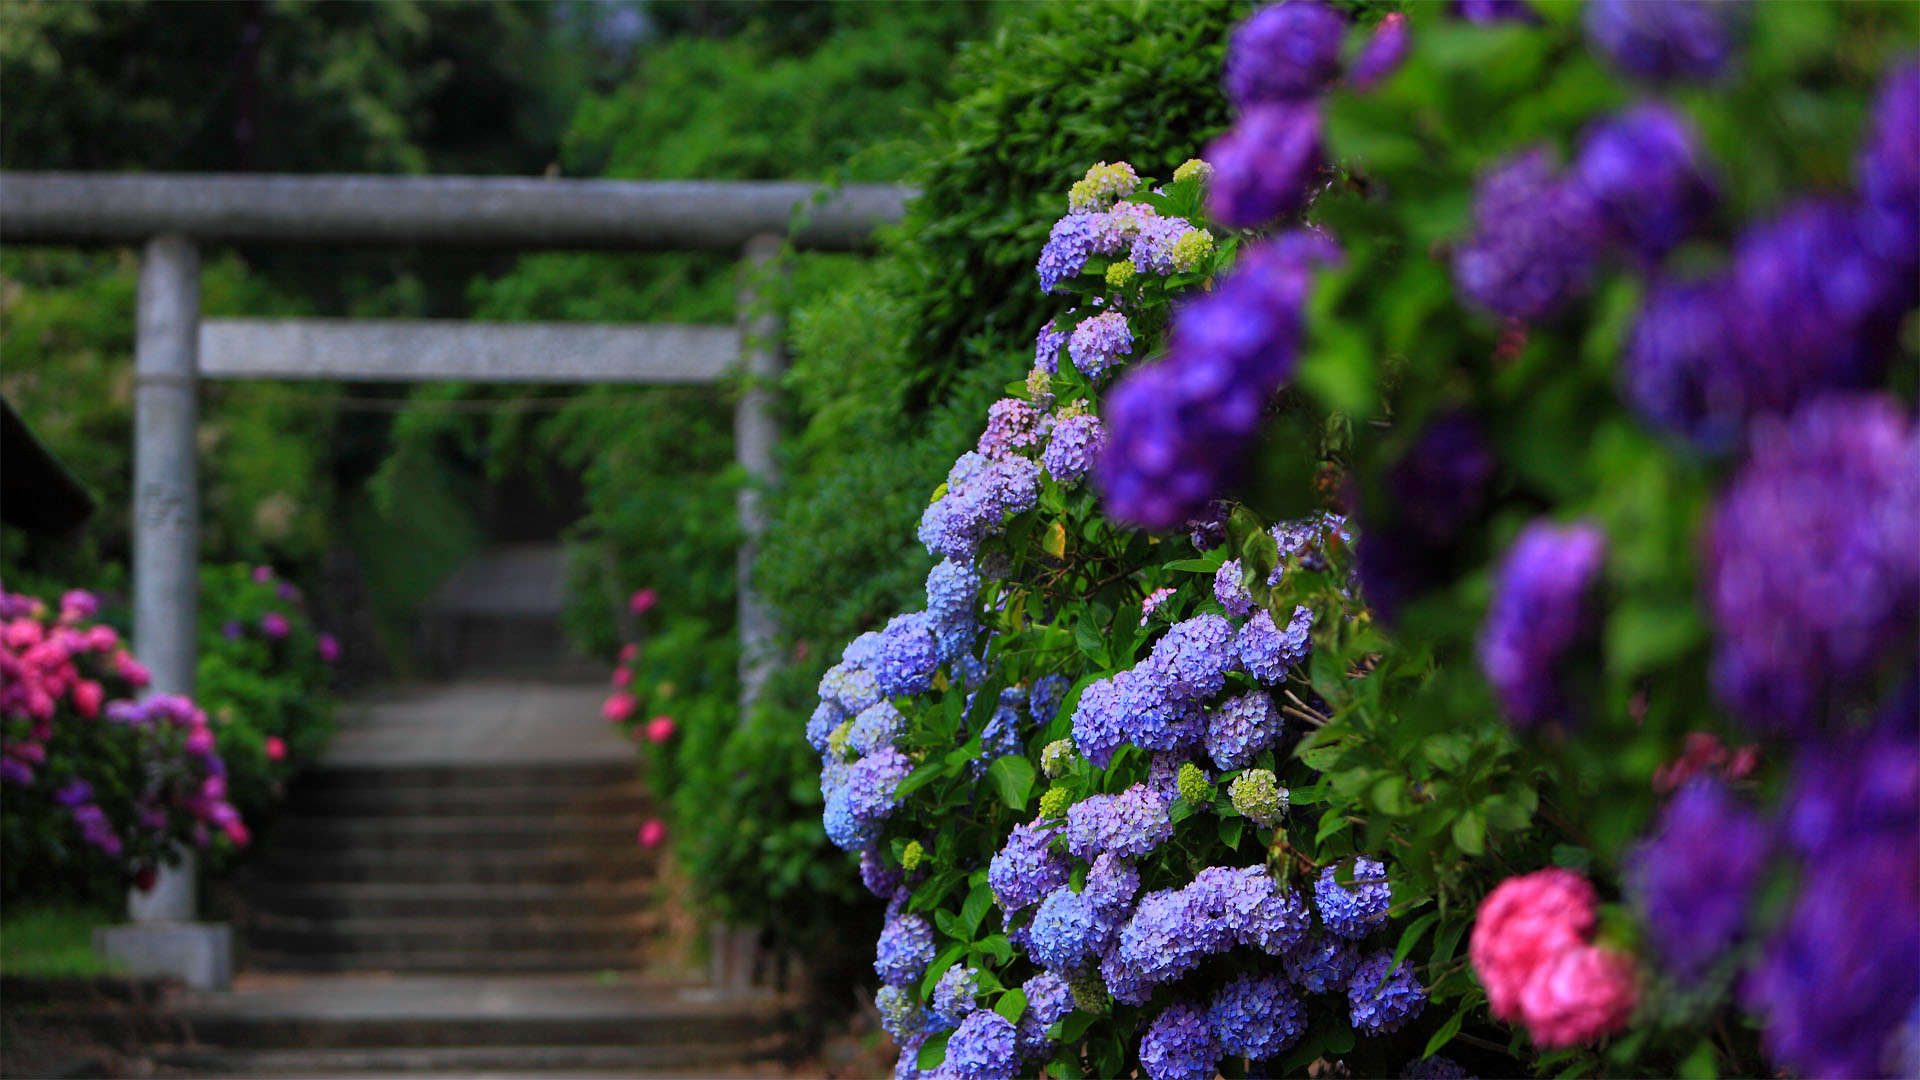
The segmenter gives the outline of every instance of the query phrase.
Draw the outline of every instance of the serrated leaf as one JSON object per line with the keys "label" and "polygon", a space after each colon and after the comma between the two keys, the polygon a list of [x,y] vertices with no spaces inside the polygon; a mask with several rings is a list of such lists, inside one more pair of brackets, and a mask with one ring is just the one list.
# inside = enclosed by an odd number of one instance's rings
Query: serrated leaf
{"label": "serrated leaf", "polygon": [[896,788],[895,795],[896,799],[904,800],[906,796],[938,778],[944,771],[938,763],[928,762],[916,767]]}
{"label": "serrated leaf", "polygon": [[1005,964],[1011,961],[1013,954],[1013,948],[1008,938],[1003,934],[994,934],[976,943],[975,950],[993,957],[999,964]]}
{"label": "serrated leaf", "polygon": [[1002,801],[1014,810],[1023,810],[1034,785],[1035,771],[1031,762],[1024,757],[1009,755],[997,759],[988,767],[987,776]]}
{"label": "serrated leaf", "polygon": [[1027,1008],[1027,1000],[1023,990],[1015,988],[1003,994],[995,1005],[995,1012],[1010,1022],[1017,1024]]}
{"label": "serrated leaf", "polygon": [[916,1056],[917,1067],[925,1073],[934,1070],[944,1062],[946,1046],[952,1034],[951,1030],[929,1037],[927,1042],[923,1044]]}

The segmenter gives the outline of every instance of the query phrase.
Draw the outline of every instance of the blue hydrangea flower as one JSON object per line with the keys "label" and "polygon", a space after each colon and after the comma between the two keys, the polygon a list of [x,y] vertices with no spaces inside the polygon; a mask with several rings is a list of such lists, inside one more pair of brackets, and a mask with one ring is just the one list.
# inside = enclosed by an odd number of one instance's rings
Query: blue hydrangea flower
{"label": "blue hydrangea flower", "polygon": [[1053,320],[1049,319],[1040,328],[1036,334],[1035,345],[1035,369],[1050,375],[1057,373],[1059,353],[1069,340],[1069,333],[1055,329]]}
{"label": "blue hydrangea flower", "polygon": [[860,851],[859,871],[863,885],[875,896],[885,898],[894,893],[902,884],[902,876],[899,870],[886,866],[875,846],[868,846]]}
{"label": "blue hydrangea flower", "polygon": [[1079,969],[1087,960],[1097,932],[1097,919],[1092,904],[1082,895],[1063,885],[1049,893],[1036,910],[1029,931],[1031,943],[1029,953],[1035,963],[1048,970],[1065,973]]}
{"label": "blue hydrangea flower", "polygon": [[1392,965],[1392,950],[1382,949],[1364,958],[1356,968],[1348,983],[1349,1016],[1355,1029],[1369,1035],[1387,1034],[1398,1030],[1424,1009],[1428,997],[1407,961]]}
{"label": "blue hydrangea flower", "polygon": [[1091,468],[1096,457],[1107,443],[1106,429],[1094,414],[1082,413],[1061,420],[1055,424],[1049,441],[1041,457],[1041,465],[1060,485],[1071,485],[1079,482]]}
{"label": "blue hydrangea flower", "polygon": [[1232,127],[1207,147],[1203,156],[1216,172],[1207,192],[1207,210],[1212,219],[1235,228],[1256,228],[1301,210],[1308,202],[1325,166],[1321,115],[1315,103],[1262,104],[1245,111]]}
{"label": "blue hydrangea flower", "polygon": [[1884,78],[1874,109],[1871,127],[1859,155],[1857,170],[1868,222],[1865,232],[1880,254],[1903,273],[1908,285],[1906,295],[1912,297],[1912,280],[1920,254],[1920,61],[1909,59],[1895,66]]}
{"label": "blue hydrangea flower", "polygon": [[959,1080],[1012,1080],[1018,1068],[1019,1059],[1016,1047],[1016,1030],[1013,1024],[991,1010],[981,1009],[969,1013],[947,1043],[945,1061],[940,1071]]}
{"label": "blue hydrangea flower", "polygon": [[1543,149],[1537,148],[1507,158],[1478,180],[1473,207],[1474,231],[1454,248],[1453,265],[1455,281],[1464,296],[1495,315],[1534,322],[1553,314],[1587,287],[1598,259],[1601,228],[1592,202],[1579,187],[1561,175]]}
{"label": "blue hydrangea flower", "polygon": [[938,626],[970,625],[974,619],[978,595],[983,583],[981,575],[971,564],[947,559],[936,564],[929,572],[925,582],[926,611],[931,621]]}
{"label": "blue hydrangea flower", "polygon": [[1718,780],[1702,776],[1688,784],[1665,806],[1655,830],[1629,857],[1626,876],[1630,892],[1641,911],[1659,963],[1683,980],[1696,981],[1736,943],[1747,923],[1753,890],[1772,850],[1770,831],[1758,814],[1738,803]]}
{"label": "blue hydrangea flower", "polygon": [[1242,769],[1251,764],[1256,754],[1275,745],[1283,731],[1283,717],[1266,692],[1256,691],[1229,699],[1209,714],[1205,746],[1215,765],[1222,770]]}
{"label": "blue hydrangea flower", "polygon": [[880,654],[874,668],[875,681],[882,693],[888,697],[917,695],[929,689],[938,664],[937,647],[929,620],[924,611],[894,616],[882,632]]}
{"label": "blue hydrangea flower", "polygon": [[1583,190],[1613,238],[1651,264],[1704,225],[1716,200],[1698,158],[1691,129],[1676,111],[1661,103],[1642,103],[1608,119],[1586,134],[1571,169],[1573,181]]}
{"label": "blue hydrangea flower", "polygon": [[1016,1046],[1022,1058],[1032,1060],[1049,1056],[1058,1043],[1047,1036],[1047,1029],[1073,1011],[1075,1006],[1070,986],[1065,978],[1051,971],[1044,971],[1029,978],[1021,988],[1027,1000],[1027,1006],[1016,1027]]}
{"label": "blue hydrangea flower", "polygon": [[864,757],[893,744],[905,731],[905,718],[890,702],[882,701],[870,707],[855,717],[846,737],[846,745],[856,755]]}
{"label": "blue hydrangea flower", "polygon": [[1662,0],[1658,3],[1643,3],[1632,0],[1590,0],[1584,12],[1585,29],[1592,47],[1623,73],[1653,81],[1714,79],[1728,67],[1733,51],[1739,5],[1693,0]]}
{"label": "blue hydrangea flower", "polygon": [[1102,954],[1098,970],[1101,986],[1115,1001],[1136,1006],[1145,1005],[1151,996],[1154,984],[1127,958],[1121,943],[1117,942]]}
{"label": "blue hydrangea flower", "polygon": [[1357,940],[1386,925],[1391,901],[1391,888],[1380,862],[1361,856],[1354,862],[1351,887],[1343,886],[1337,880],[1336,865],[1324,868],[1315,883],[1315,901],[1323,923],[1330,932],[1345,938]]}
{"label": "blue hydrangea flower", "polygon": [[1093,316],[1074,328],[1068,344],[1068,354],[1077,369],[1096,383],[1123,358],[1132,353],[1133,339],[1126,316],[1116,311]]}
{"label": "blue hydrangea flower", "polygon": [[1734,343],[1733,314],[1726,278],[1716,277],[1697,281],[1665,280],[1652,284],[1622,353],[1620,378],[1624,395],[1646,421],[1712,452],[1728,451],[1741,442],[1748,419],[1765,404],[1756,400]]}
{"label": "blue hydrangea flower", "polygon": [[1067,841],[1069,851],[1076,856],[1091,861],[1096,855],[1108,852],[1135,857],[1146,854],[1171,837],[1172,829],[1168,804],[1143,784],[1137,784],[1118,794],[1090,796],[1068,808]]}
{"label": "blue hydrangea flower", "polygon": [[1021,450],[1039,446],[1046,441],[1053,424],[1052,418],[1032,403],[1018,398],[1002,398],[989,407],[987,424],[977,443],[976,452],[992,458],[1001,458]]}
{"label": "blue hydrangea flower", "polygon": [[1231,558],[1216,571],[1213,585],[1215,598],[1230,616],[1244,619],[1254,611],[1254,599],[1242,580],[1243,570],[1240,560]]}
{"label": "blue hydrangea flower", "polygon": [[1497,568],[1493,597],[1478,639],[1479,662],[1510,721],[1525,728],[1566,716],[1568,705],[1559,680],[1564,659],[1590,629],[1589,594],[1604,565],[1605,537],[1595,526],[1579,523],[1563,526],[1539,520],[1523,530]]}
{"label": "blue hydrangea flower", "polygon": [[1161,1012],[1148,1027],[1141,1040],[1139,1055],[1142,1066],[1151,1080],[1212,1080],[1222,1052],[1206,1013],[1191,1002],[1175,1002]]}
{"label": "blue hydrangea flower", "polygon": [[1227,619],[1219,615],[1205,613],[1175,623],[1155,645],[1149,661],[1169,673],[1173,695],[1186,700],[1199,701],[1215,696],[1224,686],[1227,675],[1239,666],[1234,647],[1235,629]]}
{"label": "blue hydrangea flower", "polygon": [[823,700],[817,706],[811,715],[806,727],[806,739],[816,752],[824,754],[827,750],[827,740],[832,731],[849,717],[836,701]]}
{"label": "blue hydrangea flower", "polygon": [[843,650],[841,658],[842,662],[850,668],[870,668],[877,662],[881,647],[881,635],[879,631],[868,630],[862,633],[849,642]]}
{"label": "blue hydrangea flower", "polygon": [[956,963],[948,968],[936,982],[931,998],[931,1011],[950,1025],[957,1025],[969,1014],[979,1009],[978,997],[982,991],[981,974],[977,968]]}
{"label": "blue hydrangea flower", "polygon": [[923,1008],[919,1005],[910,991],[900,986],[883,984],[875,994],[874,1001],[884,1029],[899,1043],[904,1045],[908,1041],[925,1030],[927,1017]]}
{"label": "blue hydrangea flower", "polygon": [[843,782],[827,795],[823,816],[830,839],[844,850],[854,851],[872,841],[877,835],[880,825],[896,806],[894,792],[912,768],[910,760],[896,749],[887,747],[855,761],[848,769]]}
{"label": "blue hydrangea flower", "polygon": [[1094,249],[1094,233],[1101,215],[1094,213],[1072,213],[1055,222],[1036,266],[1042,292],[1053,293],[1061,281],[1079,274]]}
{"label": "blue hydrangea flower", "polygon": [[1028,458],[1014,456],[991,460],[971,452],[961,457],[949,474],[948,491],[923,512],[917,536],[931,553],[962,562],[972,561],[981,540],[1002,530],[1005,515],[1029,509],[1037,502],[1039,487],[1039,465]]}
{"label": "blue hydrangea flower", "polygon": [[982,749],[978,761],[984,764],[1002,756],[1024,754],[1023,722],[1025,713],[1026,695],[1024,689],[1010,687],[1002,690],[998,705],[981,732]]}
{"label": "blue hydrangea flower", "polygon": [[1339,72],[1346,21],[1339,13],[1313,0],[1289,0],[1260,9],[1236,28],[1230,41],[1224,67],[1224,83],[1229,99],[1242,110],[1257,104],[1298,100],[1317,96]]}
{"label": "blue hydrangea flower", "polygon": [[1029,694],[1029,710],[1032,720],[1038,725],[1044,726],[1052,721],[1064,695],[1071,685],[1071,680],[1062,674],[1049,674],[1034,681]]}
{"label": "blue hydrangea flower", "polygon": [[1343,992],[1361,958],[1351,943],[1335,936],[1315,935],[1298,949],[1283,955],[1282,962],[1288,976],[1308,993]]}
{"label": "blue hydrangea flower", "polygon": [[870,669],[843,662],[826,671],[819,685],[819,694],[822,701],[835,704],[848,716],[855,715],[884,698]]}
{"label": "blue hydrangea flower", "polygon": [[1242,973],[1229,980],[1216,994],[1208,1009],[1208,1019],[1220,1048],[1227,1054],[1259,1059],[1274,1057],[1298,1041],[1307,1026],[1305,1009],[1282,977],[1276,974]]}
{"label": "blue hydrangea flower", "polygon": [[1287,671],[1306,660],[1311,651],[1312,612],[1302,604],[1296,607],[1284,631],[1277,627],[1269,611],[1261,609],[1240,628],[1234,642],[1237,659],[1246,672],[1265,685],[1277,685],[1285,679]]}
{"label": "blue hydrangea flower", "polygon": [[1140,885],[1140,874],[1129,859],[1113,853],[1102,853],[1093,860],[1081,893],[1104,918],[1123,913],[1138,892]]}
{"label": "blue hydrangea flower", "polygon": [[1117,690],[1119,731],[1125,740],[1147,749],[1174,751],[1184,751],[1199,743],[1204,731],[1205,713],[1198,704],[1177,689],[1176,678],[1165,657],[1156,650],[1155,656],[1128,671],[1117,673],[1112,681]]}
{"label": "blue hydrangea flower", "polygon": [[988,881],[998,904],[1009,913],[1037,902],[1070,879],[1071,865],[1065,858],[1050,849],[1049,842],[1056,833],[1055,828],[1037,819],[1030,823],[1015,825],[1003,846],[988,864]]}
{"label": "blue hydrangea flower", "polygon": [[1117,677],[1096,680],[1084,687],[1073,714],[1071,732],[1074,744],[1082,755],[1096,767],[1105,768],[1110,762],[1114,751],[1127,740],[1122,725],[1122,680]]}
{"label": "blue hydrangea flower", "polygon": [[1305,940],[1311,916],[1304,901],[1292,890],[1281,890],[1262,865],[1241,868],[1211,867],[1202,870],[1189,885],[1179,890],[1159,890],[1145,895],[1120,931],[1118,946],[1102,964],[1102,973],[1117,998],[1130,1001],[1115,984],[1124,984],[1130,994],[1179,977],[1194,969],[1203,958],[1242,944],[1278,957],[1297,948]]}
{"label": "blue hydrangea flower", "polygon": [[1225,501],[1216,499],[1208,502],[1197,515],[1186,521],[1190,541],[1198,552],[1208,552],[1226,541],[1227,523],[1230,507]]}
{"label": "blue hydrangea flower", "polygon": [[874,969],[881,982],[889,986],[908,987],[922,979],[934,956],[933,929],[924,917],[894,910],[888,914],[878,941]]}

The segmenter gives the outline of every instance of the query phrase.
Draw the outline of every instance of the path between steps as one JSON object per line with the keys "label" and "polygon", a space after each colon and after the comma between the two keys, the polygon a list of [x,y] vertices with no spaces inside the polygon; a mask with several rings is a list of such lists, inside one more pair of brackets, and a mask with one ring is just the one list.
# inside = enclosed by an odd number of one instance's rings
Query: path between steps
{"label": "path between steps", "polygon": [[501,679],[471,679],[452,682],[389,688],[341,708],[340,727],[323,760],[322,766],[507,765],[531,762],[635,762],[635,749],[616,735],[598,711],[609,690],[601,683],[548,683]]}

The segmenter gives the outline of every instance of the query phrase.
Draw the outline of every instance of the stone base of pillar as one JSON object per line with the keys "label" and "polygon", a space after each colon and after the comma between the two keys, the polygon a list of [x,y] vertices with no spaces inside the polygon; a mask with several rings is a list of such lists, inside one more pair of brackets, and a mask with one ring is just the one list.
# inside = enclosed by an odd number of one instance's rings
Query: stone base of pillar
{"label": "stone base of pillar", "polygon": [[192,988],[203,990],[225,990],[231,987],[233,971],[233,938],[231,926],[225,923],[149,922],[95,928],[93,942],[95,953],[135,976],[158,976],[179,978]]}
{"label": "stone base of pillar", "polygon": [[760,953],[759,928],[715,923],[710,929],[709,947],[710,981],[716,990],[742,992],[753,989],[758,983]]}

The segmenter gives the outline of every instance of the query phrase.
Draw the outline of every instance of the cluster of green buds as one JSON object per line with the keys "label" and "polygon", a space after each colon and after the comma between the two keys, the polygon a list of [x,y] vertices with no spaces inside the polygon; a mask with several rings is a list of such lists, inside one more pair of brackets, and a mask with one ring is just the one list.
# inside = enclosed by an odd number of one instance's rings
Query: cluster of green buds
{"label": "cluster of green buds", "polygon": [[1249,769],[1239,775],[1229,787],[1229,795],[1235,810],[1263,827],[1269,827],[1276,824],[1288,806],[1289,792],[1278,785],[1274,772],[1264,769]]}
{"label": "cluster of green buds", "polygon": [[1074,183],[1069,191],[1069,211],[1075,213],[1088,212],[1100,209],[1117,199],[1133,193],[1138,187],[1139,179],[1132,166],[1124,161],[1109,164],[1103,161],[1090,168],[1083,179]]}

